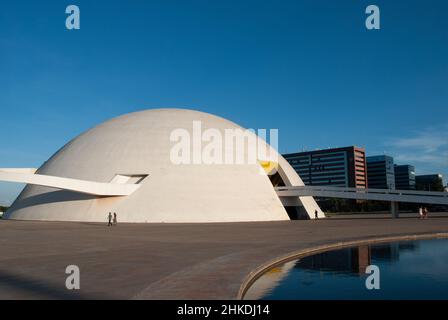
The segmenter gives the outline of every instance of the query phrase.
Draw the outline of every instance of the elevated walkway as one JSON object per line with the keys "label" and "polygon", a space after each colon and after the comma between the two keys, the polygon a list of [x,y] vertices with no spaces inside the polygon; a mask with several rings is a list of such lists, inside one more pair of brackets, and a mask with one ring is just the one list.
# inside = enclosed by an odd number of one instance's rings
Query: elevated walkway
{"label": "elevated walkway", "polygon": [[289,197],[306,196],[332,198],[340,198],[366,200],[371,200],[395,202],[402,202],[428,204],[433,204],[448,205],[448,192],[430,192],[424,191],[402,190],[376,189],[348,188],[343,187],[311,186],[290,186],[288,187],[275,187],[276,191],[279,197]]}

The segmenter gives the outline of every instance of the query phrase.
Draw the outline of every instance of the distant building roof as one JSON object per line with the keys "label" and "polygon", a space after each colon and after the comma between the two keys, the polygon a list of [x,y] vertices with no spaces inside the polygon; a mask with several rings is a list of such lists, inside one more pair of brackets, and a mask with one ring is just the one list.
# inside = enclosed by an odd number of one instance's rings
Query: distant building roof
{"label": "distant building roof", "polygon": [[393,157],[386,155],[375,155],[373,156],[367,156],[366,159],[367,162],[374,162],[383,161],[387,159],[392,159],[393,161]]}

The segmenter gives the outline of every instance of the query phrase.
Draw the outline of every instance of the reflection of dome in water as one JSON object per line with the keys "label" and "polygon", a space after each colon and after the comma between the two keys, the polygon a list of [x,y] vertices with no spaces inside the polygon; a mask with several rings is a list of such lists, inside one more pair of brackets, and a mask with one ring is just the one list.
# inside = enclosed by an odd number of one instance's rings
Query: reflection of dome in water
{"label": "reflection of dome in water", "polygon": [[[257,162],[252,164],[194,165],[177,165],[170,161],[170,150],[174,144],[170,140],[170,135],[175,129],[184,128],[191,133],[193,121],[201,121],[203,129],[214,128],[222,132],[226,129],[241,128],[230,121],[208,114],[196,111],[176,109],[156,109],[128,114],[108,121],[84,133],[70,142],[49,159],[37,172],[38,174],[107,183],[116,182],[117,177],[127,177],[127,183],[141,184],[136,191],[128,196],[112,197],[101,197],[41,186],[28,185],[6,214],[8,219],[71,221],[105,221],[109,211],[117,212],[119,221],[124,222],[217,222],[287,220],[288,216],[267,174],[260,174],[261,165]],[[303,185],[299,177],[283,158],[279,155],[279,162],[283,180],[288,185]],[[313,213],[317,205],[311,197],[302,197],[301,202],[309,212]]]}
{"label": "reflection of dome in water", "polygon": [[247,290],[243,298],[246,300],[257,300],[261,299],[267,295],[280,285],[282,281],[286,278],[294,267],[296,262],[294,259],[293,261],[289,261],[280,266],[273,268],[266,272],[257,279],[255,281]]}

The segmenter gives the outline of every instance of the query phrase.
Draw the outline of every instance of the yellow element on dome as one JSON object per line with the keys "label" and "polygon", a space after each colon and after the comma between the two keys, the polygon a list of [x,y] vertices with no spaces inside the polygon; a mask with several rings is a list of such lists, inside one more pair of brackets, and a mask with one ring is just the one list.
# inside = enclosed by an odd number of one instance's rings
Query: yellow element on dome
{"label": "yellow element on dome", "polygon": [[259,160],[259,162],[262,167],[265,171],[267,175],[270,175],[275,173],[278,169],[278,162],[272,161],[263,160]]}

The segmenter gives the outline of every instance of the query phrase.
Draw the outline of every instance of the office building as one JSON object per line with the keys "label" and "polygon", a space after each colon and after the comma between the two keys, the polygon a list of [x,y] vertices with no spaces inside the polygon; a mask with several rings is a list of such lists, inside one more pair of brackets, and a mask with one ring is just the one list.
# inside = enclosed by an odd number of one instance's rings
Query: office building
{"label": "office building", "polygon": [[395,165],[394,167],[395,179],[395,188],[398,190],[415,190],[415,167],[410,165]]}
{"label": "office building", "polygon": [[367,188],[367,177],[365,151],[363,148],[359,148],[355,146],[349,146],[351,147],[337,148],[287,154],[283,155],[284,157],[296,171],[302,179],[305,185],[350,187]]}
{"label": "office building", "polygon": [[443,182],[443,178],[442,174],[430,174],[426,175],[420,175],[416,176],[416,189],[418,190],[431,191],[444,191]]}
{"label": "office building", "polygon": [[387,189],[395,189],[395,182],[394,161],[392,157],[384,155],[380,155],[378,156],[370,156],[366,158],[367,166],[368,188]]}

